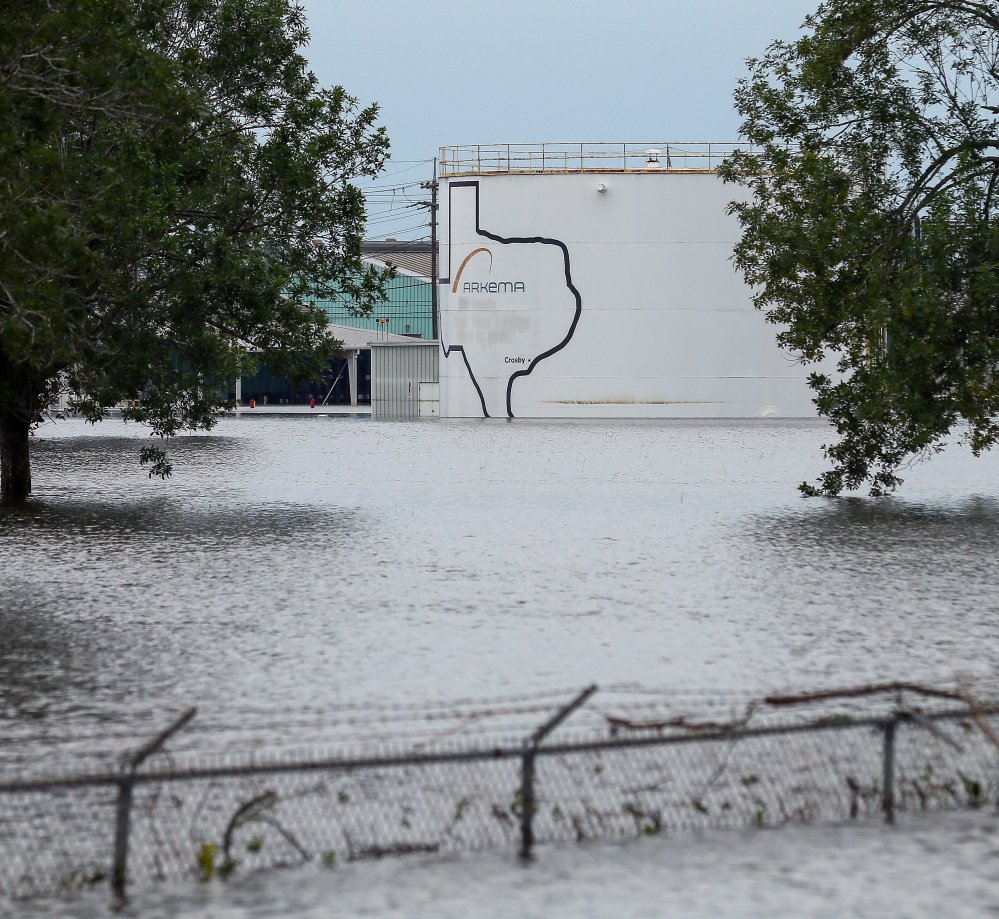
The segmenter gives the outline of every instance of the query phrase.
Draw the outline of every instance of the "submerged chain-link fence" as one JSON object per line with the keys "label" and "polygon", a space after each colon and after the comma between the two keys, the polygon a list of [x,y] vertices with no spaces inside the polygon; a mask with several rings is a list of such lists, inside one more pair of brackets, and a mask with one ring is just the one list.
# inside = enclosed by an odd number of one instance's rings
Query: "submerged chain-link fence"
{"label": "submerged chain-link fence", "polygon": [[[325,725],[329,746],[301,745],[321,727],[321,719],[287,720],[286,731],[296,747],[261,746],[245,735],[227,747],[187,713],[112,769],[74,769],[89,760],[81,753],[58,774],[42,777],[13,776],[0,780],[0,894],[19,897],[109,883],[119,894],[128,883],[241,875],[258,869],[309,864],[330,868],[347,861],[384,856],[509,847],[527,856],[536,842],[621,838],[696,829],[844,819],[899,811],[978,806],[997,799],[999,741],[990,721],[999,708],[957,693],[896,684],[855,691],[748,700],[667,697],[631,688],[598,694],[591,688],[555,706],[552,697],[410,709],[346,710]],[[206,753],[201,738],[214,736],[216,749]],[[30,760],[21,755],[14,771],[23,773]]]}

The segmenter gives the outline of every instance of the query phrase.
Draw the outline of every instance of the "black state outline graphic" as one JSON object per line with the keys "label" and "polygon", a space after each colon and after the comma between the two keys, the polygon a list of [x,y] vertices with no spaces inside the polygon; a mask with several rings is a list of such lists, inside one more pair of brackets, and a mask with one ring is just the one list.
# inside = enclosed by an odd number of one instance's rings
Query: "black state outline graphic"
{"label": "black state outline graphic", "polygon": [[[562,250],[566,286],[573,295],[575,302],[575,312],[568,331],[565,336],[558,344],[536,356],[525,369],[513,372],[507,382],[506,397],[507,417],[514,418],[512,407],[512,387],[518,377],[529,375],[540,361],[552,356],[566,347],[572,338],[582,312],[582,300],[579,292],[572,282],[568,249],[564,241],[546,237],[503,237],[482,229],[480,222],[480,183],[476,181],[449,182],[448,191],[449,198],[448,217],[449,277],[439,279],[437,283],[450,283],[450,268],[451,222],[453,210],[451,206],[451,190],[455,188],[475,188],[475,228],[476,234],[501,244],[534,244],[555,245]],[[446,359],[453,352],[460,352],[480,401],[484,417],[491,417],[487,411],[484,396],[475,376],[467,355],[462,345],[445,346],[442,340],[441,345]]]}

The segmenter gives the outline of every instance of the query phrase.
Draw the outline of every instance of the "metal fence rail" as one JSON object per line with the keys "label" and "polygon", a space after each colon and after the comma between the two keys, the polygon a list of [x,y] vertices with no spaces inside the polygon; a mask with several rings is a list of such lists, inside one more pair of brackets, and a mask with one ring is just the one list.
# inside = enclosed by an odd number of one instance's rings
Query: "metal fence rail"
{"label": "metal fence rail", "polygon": [[[799,714],[772,698],[729,709],[729,722],[710,721],[632,701],[625,706],[589,687],[550,711],[520,742],[438,730],[445,713],[432,713],[434,743],[410,738],[288,755],[184,749],[181,739],[196,729],[188,711],[113,769],[0,780],[0,893],[20,898],[106,883],[120,896],[128,883],[243,874],[257,869],[307,864],[331,867],[344,861],[421,852],[445,852],[508,847],[528,858],[535,843],[628,837],[693,829],[854,818],[882,814],[890,821],[898,811],[978,806],[997,799],[999,751],[990,719],[999,709],[944,692],[928,711],[925,693],[895,685],[870,691],[861,707],[840,693],[834,706],[818,695],[796,697],[805,705]],[[508,731],[513,708],[493,707],[487,712]],[[457,711],[460,725],[475,723],[474,707]]]}
{"label": "metal fence rail", "polygon": [[711,172],[736,151],[752,152],[752,145],[739,142],[672,141],[641,142],[558,142],[445,146],[440,149],[440,173],[442,177],[477,174],[504,173],[519,174],[651,171],[674,172]]}

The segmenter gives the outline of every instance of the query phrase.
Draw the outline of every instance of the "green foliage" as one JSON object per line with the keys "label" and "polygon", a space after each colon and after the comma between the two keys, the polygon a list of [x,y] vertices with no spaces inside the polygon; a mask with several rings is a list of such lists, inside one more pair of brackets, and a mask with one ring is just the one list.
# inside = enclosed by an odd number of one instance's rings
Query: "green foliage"
{"label": "green foliage", "polygon": [[[360,262],[364,199],[350,179],[378,173],[389,148],[374,105],[364,108],[341,88],[320,88],[299,51],[309,39],[302,6],[294,0],[14,0],[6,5],[0,40],[0,415],[0,449],[7,450],[5,417],[34,421],[55,390],[66,386],[83,416],[96,421],[107,406],[129,399],[125,417],[148,423],[158,436],[212,426],[221,403],[214,381],[234,379],[262,358],[283,375],[315,376],[337,347],[312,299],[349,298],[362,311],[382,293],[383,277]],[[170,472],[164,456],[154,448],[146,457],[159,475]]]}
{"label": "green foliage", "polygon": [[[527,802],[519,790],[515,795],[509,807],[509,812],[515,816],[521,818],[528,814],[532,815],[538,812],[538,806],[536,802]],[[502,815],[506,815],[501,809],[494,805],[493,810],[493,815],[502,821]]]}
{"label": "green foliage", "polygon": [[626,802],[622,807],[624,812],[635,819],[637,832],[642,835],[655,835],[662,831],[663,824],[662,813],[658,810],[647,811],[633,802]]}
{"label": "green foliage", "polygon": [[208,842],[203,842],[196,855],[196,860],[199,876],[203,881],[209,881],[214,877],[216,866],[216,856],[218,852],[218,848],[215,844]]}
{"label": "green foliage", "polygon": [[967,798],[968,804],[973,807],[981,807],[986,801],[986,793],[985,788],[981,781],[970,777],[959,771],[958,776],[964,788]]}
{"label": "green foliage", "polygon": [[469,809],[472,805],[472,801],[468,798],[461,798],[456,804],[452,819],[447,830],[453,829],[465,816]]}
{"label": "green foliage", "polygon": [[999,177],[999,7],[979,0],[827,0],[805,23],[805,33],[796,43],[774,42],[739,84],[735,98],[752,151],[735,155],[723,166],[723,177],[746,187],[752,194],[731,206],[744,228],[735,261],[755,290],[755,302],[779,328],[778,341],[808,363],[827,360],[810,378],[818,411],[832,421],[840,440],[824,449],[832,464],[816,484],[803,484],[805,494],[834,494],[867,486],[872,495],[890,494],[901,482],[898,471],[906,461],[941,450],[952,436],[969,444],[976,456],[999,437],[999,308],[999,224],[995,202]]}

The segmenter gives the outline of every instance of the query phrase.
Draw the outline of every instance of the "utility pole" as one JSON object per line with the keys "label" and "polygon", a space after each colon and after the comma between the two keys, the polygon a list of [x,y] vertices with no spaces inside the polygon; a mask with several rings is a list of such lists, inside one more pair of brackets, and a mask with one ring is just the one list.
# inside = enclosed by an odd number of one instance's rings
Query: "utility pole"
{"label": "utility pole", "polygon": [[436,156],[433,161],[433,179],[429,182],[421,183],[421,187],[431,192],[431,200],[429,204],[423,204],[429,209],[431,240],[431,279],[432,327],[432,336],[434,340],[439,340],[438,317],[438,275],[439,271],[438,262],[437,233],[438,191],[439,184],[437,180],[437,161]]}

